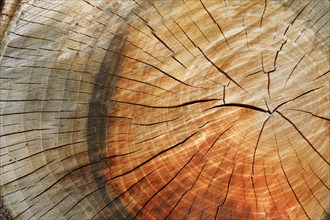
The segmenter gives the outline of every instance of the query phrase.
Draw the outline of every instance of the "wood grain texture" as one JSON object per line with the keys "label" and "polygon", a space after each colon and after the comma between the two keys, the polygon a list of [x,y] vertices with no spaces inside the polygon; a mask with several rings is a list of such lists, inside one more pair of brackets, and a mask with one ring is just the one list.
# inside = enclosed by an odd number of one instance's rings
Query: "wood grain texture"
{"label": "wood grain texture", "polygon": [[1,174],[1,198],[13,219],[280,219],[328,219],[330,210],[329,89],[330,2],[325,0],[313,1],[271,1],[155,0],[123,0],[85,1],[22,1],[2,40],[0,70]]}
{"label": "wood grain texture", "polygon": [[0,40],[4,39],[3,38],[3,36],[11,20],[15,13],[20,1],[18,0],[4,0],[0,2]]}

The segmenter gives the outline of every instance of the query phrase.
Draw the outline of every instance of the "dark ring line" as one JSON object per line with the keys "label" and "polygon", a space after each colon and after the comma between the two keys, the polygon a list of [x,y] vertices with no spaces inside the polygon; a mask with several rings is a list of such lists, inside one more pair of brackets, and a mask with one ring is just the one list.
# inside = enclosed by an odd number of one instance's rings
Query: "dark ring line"
{"label": "dark ring line", "polygon": [[110,100],[114,92],[115,86],[117,82],[117,77],[116,76],[120,71],[123,62],[125,58],[115,53],[124,53],[128,50],[124,43],[125,43],[121,35],[115,35],[110,44],[102,63],[101,67],[95,78],[95,86],[89,104],[89,108],[87,124],[87,138],[88,156],[90,161],[92,173],[96,184],[99,189],[100,193],[105,205],[96,215],[111,204],[110,210],[114,213],[120,214],[124,216],[130,216],[121,208],[125,207],[116,200],[116,195],[112,195],[107,188],[107,181],[104,175],[100,175],[94,171],[109,169],[105,159],[106,149],[106,137],[108,125],[111,119],[102,116],[107,115],[113,106],[110,104]]}

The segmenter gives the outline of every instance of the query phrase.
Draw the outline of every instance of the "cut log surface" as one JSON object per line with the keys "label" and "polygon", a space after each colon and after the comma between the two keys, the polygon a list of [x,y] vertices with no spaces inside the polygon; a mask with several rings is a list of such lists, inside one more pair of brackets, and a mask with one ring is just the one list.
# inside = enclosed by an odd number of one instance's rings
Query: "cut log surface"
{"label": "cut log surface", "polygon": [[309,1],[251,0],[236,1],[194,0],[66,0],[21,1],[19,5],[14,1],[4,0],[1,18],[6,8],[10,23],[1,23],[0,79],[1,165],[1,217],[19,219],[328,219],[330,211],[330,129],[329,75],[330,69],[330,4],[328,0]]}

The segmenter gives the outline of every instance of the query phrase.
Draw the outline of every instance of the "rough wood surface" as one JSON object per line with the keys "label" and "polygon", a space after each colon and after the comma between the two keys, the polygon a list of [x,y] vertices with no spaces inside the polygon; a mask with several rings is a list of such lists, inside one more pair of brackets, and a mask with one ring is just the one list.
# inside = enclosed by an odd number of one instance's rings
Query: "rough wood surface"
{"label": "rough wood surface", "polygon": [[2,0],[0,3],[0,39],[2,39],[5,32],[14,14],[19,3],[19,0]]}
{"label": "rough wood surface", "polygon": [[0,59],[0,117],[1,127],[0,136],[1,152],[0,195],[5,207],[14,219],[242,219],[329,219],[330,206],[329,133],[330,109],[329,77],[330,13],[328,0],[250,1],[179,0],[39,1],[22,1],[2,39]]}

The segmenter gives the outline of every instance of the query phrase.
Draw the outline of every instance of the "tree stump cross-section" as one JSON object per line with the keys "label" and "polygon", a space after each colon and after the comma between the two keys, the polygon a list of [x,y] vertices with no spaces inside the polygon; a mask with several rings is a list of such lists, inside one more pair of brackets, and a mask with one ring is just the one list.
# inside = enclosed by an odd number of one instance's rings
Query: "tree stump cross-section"
{"label": "tree stump cross-section", "polygon": [[7,20],[1,24],[0,79],[1,165],[1,217],[17,219],[268,219],[328,219],[330,210],[330,158],[329,143],[330,99],[329,86],[330,58],[329,54],[330,18],[330,1],[267,0],[263,1],[166,0],[52,1],[3,1],[1,9]]}

